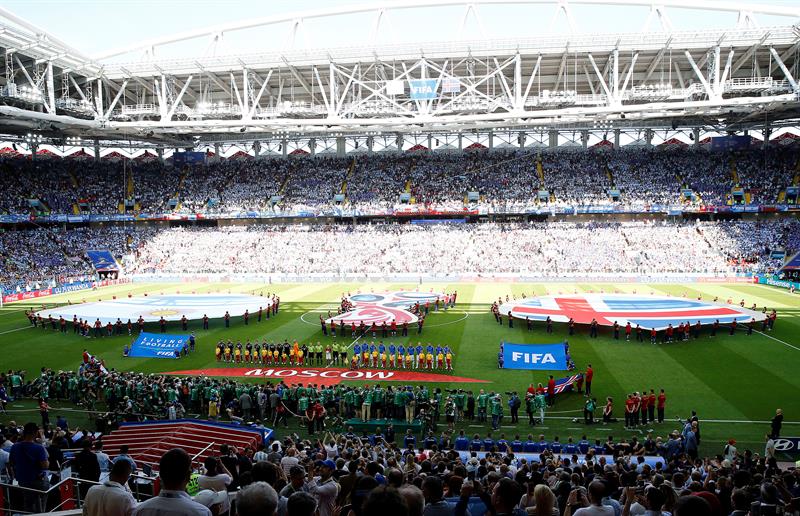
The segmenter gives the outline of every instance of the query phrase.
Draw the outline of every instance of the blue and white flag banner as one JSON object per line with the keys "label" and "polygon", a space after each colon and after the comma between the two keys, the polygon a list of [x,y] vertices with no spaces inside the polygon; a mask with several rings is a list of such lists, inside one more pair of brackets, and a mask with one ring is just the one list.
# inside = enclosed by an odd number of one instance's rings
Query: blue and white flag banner
{"label": "blue and white flag banner", "polygon": [[503,369],[549,370],[568,370],[565,343],[551,344],[519,344],[503,342]]}
{"label": "blue and white flag banner", "polygon": [[132,345],[129,355],[131,357],[164,358],[176,358],[179,351],[188,343],[190,336],[186,335],[159,334],[141,332],[137,339]]}

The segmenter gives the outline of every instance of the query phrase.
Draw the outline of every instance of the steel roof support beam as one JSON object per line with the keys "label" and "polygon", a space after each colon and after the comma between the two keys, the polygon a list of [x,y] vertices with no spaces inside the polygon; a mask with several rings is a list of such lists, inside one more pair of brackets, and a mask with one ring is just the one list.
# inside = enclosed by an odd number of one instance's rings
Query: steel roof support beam
{"label": "steel roof support beam", "polygon": [[566,68],[566,65],[569,53],[569,49],[570,48],[566,47],[564,52],[563,52],[553,88],[554,91],[557,91],[561,82],[561,80]]}
{"label": "steel roof support beam", "polygon": [[303,88],[312,98],[312,103],[317,103],[316,99],[310,86],[303,76],[299,73],[295,66],[289,63],[289,61],[282,55],[282,60],[288,68],[289,70],[298,82]]}
{"label": "steel roof support beam", "polygon": [[753,54],[757,51],[759,47],[763,45],[768,38],[771,33],[767,32],[760,38],[759,42],[749,47],[747,51],[741,55],[737,61],[733,65],[731,71],[731,77],[753,56]]}
{"label": "steel roof support beam", "polygon": [[162,120],[171,120],[176,110],[188,88],[192,80],[193,76],[190,75],[185,82],[182,87],[178,95],[175,99],[168,111],[165,118],[162,118]]}
{"label": "steel roof support beam", "polygon": [[236,79],[232,71],[229,74],[230,83],[231,85],[231,89],[234,93],[241,113],[243,116],[244,112],[244,107],[241,95],[237,84]]}
{"label": "steel roof support beam", "polygon": [[29,83],[31,87],[38,89],[39,85],[32,79],[28,71],[19,58],[17,54],[14,54],[13,57],[16,61],[18,65],[18,69],[22,71],[25,77]]}
{"label": "steel roof support beam", "polygon": [[[252,119],[254,115],[260,104],[260,101],[265,91],[269,88],[268,83],[274,71],[270,69],[266,77],[261,83],[260,89],[256,95],[253,100],[253,104],[250,109],[248,119]],[[258,76],[254,73],[252,73],[254,77]],[[272,96],[271,91],[270,92],[270,96]]]}
{"label": "steel roof support beam", "polygon": [[119,89],[116,95],[112,101],[104,117],[105,119],[109,119],[116,105],[124,93],[128,83],[128,80],[125,80]]}
{"label": "steel roof support beam", "polygon": [[770,47],[770,51],[772,54],[778,65],[783,72],[785,76],[792,88],[795,93],[800,93],[800,89],[798,89],[798,84],[788,68],[786,66],[774,47]]}
{"label": "steel roof support beam", "polygon": [[[84,102],[88,102],[87,98],[84,93],[82,89],[75,80],[71,73],[67,73],[69,80],[81,98]],[[61,73],[65,73],[67,72],[63,72]]]}
{"label": "steel roof support beam", "polygon": [[48,61],[43,79],[46,85],[45,108],[50,114],[56,114],[55,99],[55,88],[52,62]]}
{"label": "steel roof support beam", "polygon": [[520,108],[524,110],[524,105],[528,98],[534,81],[538,74],[540,77],[540,67],[542,59],[542,54],[538,55],[536,63],[529,79],[522,98],[520,104]]}
{"label": "steel roof support beam", "polygon": [[717,95],[721,97],[724,90],[724,86],[727,81],[729,77],[733,59],[735,52],[731,49],[728,55],[725,67],[717,87]]}
{"label": "steel roof support beam", "polygon": [[647,69],[644,77],[641,81],[641,83],[646,83],[652,75],[659,64],[660,64],[669,48],[673,38],[671,36],[665,43],[663,47],[659,51],[657,55],[653,59]]}
{"label": "steel roof support beam", "polygon": [[[127,88],[121,88],[119,84],[112,80],[104,78],[101,78],[102,82],[106,84],[111,92],[111,88],[118,90],[123,90],[123,98],[130,101],[134,103],[134,104],[139,103],[139,99],[138,99],[127,90]],[[95,110],[100,116],[104,113],[97,111],[96,103],[94,103]],[[129,81],[135,79],[129,79],[125,78],[123,82]]]}
{"label": "steel roof support beam", "polygon": [[624,95],[626,91],[633,73],[635,66],[639,56],[639,52],[636,52],[633,57],[624,80],[623,84],[621,88],[617,93],[617,102],[621,104]]}
{"label": "steel roof support beam", "polygon": [[587,56],[593,68],[609,104],[614,103],[613,99],[612,94],[603,76],[602,76],[594,58],[591,53],[588,53]]}
{"label": "steel roof support beam", "polygon": [[709,100],[715,99],[716,95],[710,86],[707,80],[704,76],[692,57],[688,50],[684,52],[684,53],[695,74],[702,84],[705,91],[708,96]]}

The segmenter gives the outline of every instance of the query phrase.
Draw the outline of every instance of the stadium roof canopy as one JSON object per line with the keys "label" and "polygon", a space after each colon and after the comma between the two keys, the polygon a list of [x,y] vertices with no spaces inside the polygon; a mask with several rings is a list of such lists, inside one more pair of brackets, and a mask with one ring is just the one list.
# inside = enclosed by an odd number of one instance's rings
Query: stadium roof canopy
{"label": "stadium roof canopy", "polygon": [[[274,15],[188,31],[89,56],[0,7],[0,45],[4,50],[5,75],[0,79],[0,132],[22,135],[34,131],[45,137],[148,141],[158,145],[187,146],[233,140],[384,135],[388,134],[451,133],[478,130],[574,130],[593,127],[618,128],[710,127],[720,131],[796,125],[800,111],[800,6],[775,6],[703,0],[667,0],[657,3],[639,0],[401,0]],[[533,4],[547,6],[568,23],[566,31],[503,39],[472,30],[458,39],[396,44],[381,43],[380,35],[394,12],[415,10],[422,16],[442,8],[459,9],[462,14],[442,21],[465,27],[470,20],[480,21],[478,10]],[[288,41],[295,42],[308,20],[329,21],[346,31],[355,16],[373,19],[370,41],[339,48],[312,48],[290,45],[281,49],[252,47],[252,52],[225,52],[223,38],[250,30],[288,27]],[[573,20],[573,10],[596,6],[647,12],[646,19],[630,21],[641,28],[622,33],[578,31]],[[683,30],[672,25],[669,14],[674,8],[734,14],[737,22],[729,28]],[[781,20],[777,25],[759,26],[759,17]]]}

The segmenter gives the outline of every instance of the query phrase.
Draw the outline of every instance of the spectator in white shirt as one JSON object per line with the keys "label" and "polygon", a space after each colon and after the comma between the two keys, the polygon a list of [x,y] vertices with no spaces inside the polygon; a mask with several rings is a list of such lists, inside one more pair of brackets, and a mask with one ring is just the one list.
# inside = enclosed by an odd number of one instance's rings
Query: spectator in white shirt
{"label": "spectator in white shirt", "polygon": [[192,500],[186,491],[186,487],[191,477],[191,458],[182,448],[175,448],[165,453],[161,458],[159,464],[159,473],[161,480],[162,488],[158,496],[150,499],[139,505],[134,514],[138,516],[211,516],[210,509]]}
{"label": "spectator in white shirt", "polygon": [[206,489],[218,492],[225,492],[226,496],[219,514],[223,514],[230,509],[230,503],[227,494],[227,490],[232,481],[232,477],[224,464],[215,457],[206,457],[204,465],[206,470],[205,474],[199,476],[197,481],[199,489]]}
{"label": "spectator in white shirt", "polygon": [[287,454],[280,460],[280,465],[287,477],[291,468],[299,464],[299,460],[296,456],[296,449],[293,447],[287,450]]}
{"label": "spectator in white shirt", "polygon": [[[318,508],[320,516],[333,516],[336,499],[339,493],[339,484],[333,479],[332,475],[336,470],[336,464],[330,459],[322,461],[317,461],[314,468],[309,472],[309,480],[306,484],[305,491],[310,493],[317,499],[319,504]],[[319,472],[319,476],[314,475]]]}
{"label": "spectator in white shirt", "polygon": [[130,463],[126,461],[118,461],[111,469],[108,480],[99,485],[92,486],[87,492],[83,507],[83,516],[131,516],[138,505],[127,487],[127,483],[131,473]]}

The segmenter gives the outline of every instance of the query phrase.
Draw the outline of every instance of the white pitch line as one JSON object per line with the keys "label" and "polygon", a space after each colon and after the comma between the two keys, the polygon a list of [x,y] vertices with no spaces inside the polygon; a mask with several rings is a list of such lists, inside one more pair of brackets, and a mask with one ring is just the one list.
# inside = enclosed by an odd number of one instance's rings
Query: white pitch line
{"label": "white pitch line", "polygon": [[27,327],[23,327],[10,330],[5,330],[7,331],[0,332],[0,335],[14,332],[28,329],[35,328],[32,326],[25,326]]}
{"label": "white pitch line", "polygon": [[754,332],[762,335],[766,337],[798,351],[800,351],[800,348],[799,348],[784,341],[776,338],[772,336],[757,330],[753,330]]}
{"label": "white pitch line", "polygon": [[797,294],[793,294],[787,289],[783,289],[782,287],[763,285],[765,284],[757,284],[756,287],[766,290],[772,293],[781,293],[792,297],[797,298]]}

